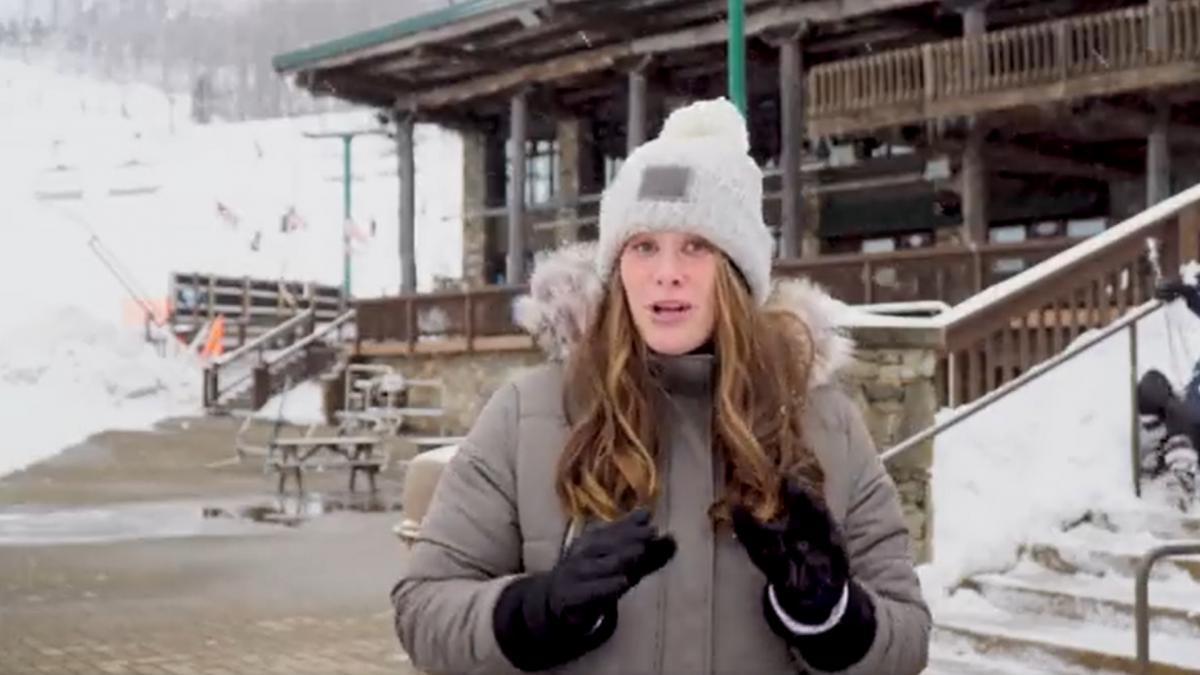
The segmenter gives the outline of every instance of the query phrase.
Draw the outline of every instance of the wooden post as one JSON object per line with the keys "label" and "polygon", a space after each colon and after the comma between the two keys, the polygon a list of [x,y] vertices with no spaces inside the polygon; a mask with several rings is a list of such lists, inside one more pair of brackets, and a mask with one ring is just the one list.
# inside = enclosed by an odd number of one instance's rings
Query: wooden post
{"label": "wooden post", "polygon": [[1146,192],[1147,208],[1169,197],[1171,192],[1170,181],[1170,153],[1168,133],[1170,124],[1170,108],[1168,102],[1159,95],[1153,98],[1155,109],[1151,131],[1147,139],[1147,183]]}
{"label": "wooden post", "polygon": [[559,156],[557,172],[559,210],[557,214],[558,224],[555,235],[559,245],[577,241],[579,237],[579,199],[581,192],[580,169],[581,164],[582,126],[583,122],[577,118],[558,120],[556,131]]}
{"label": "wooden post", "polygon": [[506,270],[506,283],[511,285],[522,284],[525,279],[525,262],[526,244],[524,215],[526,178],[528,103],[526,90],[520,90],[512,96],[510,107],[510,135],[508,148],[510,161],[510,170],[508,190],[508,250]]}
{"label": "wooden post", "polygon": [[1177,238],[1178,259],[1182,265],[1194,261],[1200,260],[1200,207],[1191,206],[1184,209],[1178,216],[1178,229]]}
{"label": "wooden post", "polygon": [[485,272],[489,233],[483,213],[487,207],[488,177],[487,156],[489,144],[487,136],[495,131],[484,132],[478,129],[466,129],[461,132],[462,141],[463,189],[463,278],[467,287],[483,286],[488,283]]}
{"label": "wooden post", "polygon": [[1165,59],[1170,47],[1169,40],[1169,0],[1149,0],[1149,8],[1150,12],[1148,26],[1149,33],[1148,42],[1150,49],[1156,62],[1161,62]]}
{"label": "wooden post", "polygon": [[646,114],[647,81],[645,73],[646,62],[642,62],[629,71],[628,78],[629,91],[628,96],[627,127],[627,155],[646,141]]}
{"label": "wooden post", "polygon": [[780,48],[781,144],[781,165],[783,184],[782,205],[782,223],[778,258],[796,258],[801,252],[800,240],[803,229],[804,198],[801,169],[804,139],[806,134],[805,78],[802,46],[798,36],[783,41]]}
{"label": "wooden post", "polygon": [[397,153],[399,165],[400,188],[399,211],[399,233],[400,293],[405,294],[415,293],[417,288],[415,250],[415,116],[408,112],[395,111]]}

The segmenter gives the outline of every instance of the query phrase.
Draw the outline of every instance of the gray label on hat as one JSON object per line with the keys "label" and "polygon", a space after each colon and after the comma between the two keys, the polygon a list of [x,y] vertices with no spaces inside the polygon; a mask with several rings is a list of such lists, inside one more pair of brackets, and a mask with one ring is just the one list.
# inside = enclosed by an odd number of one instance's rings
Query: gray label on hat
{"label": "gray label on hat", "polygon": [[688,196],[688,189],[692,176],[692,171],[690,167],[673,165],[647,166],[643,172],[638,196],[638,200],[685,201]]}

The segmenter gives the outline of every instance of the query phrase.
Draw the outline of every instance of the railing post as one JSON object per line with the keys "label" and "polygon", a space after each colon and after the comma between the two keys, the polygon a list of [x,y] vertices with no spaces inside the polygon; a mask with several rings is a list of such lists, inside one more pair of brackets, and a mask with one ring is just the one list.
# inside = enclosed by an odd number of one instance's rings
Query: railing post
{"label": "railing post", "polygon": [[464,300],[464,329],[466,336],[466,348],[468,352],[473,352],[475,339],[474,315],[473,294],[470,290],[466,290]]}
{"label": "railing post", "polygon": [[263,364],[255,365],[253,373],[252,406],[254,410],[258,410],[262,408],[270,398],[270,375],[269,366]]}
{"label": "railing post", "polygon": [[218,381],[219,373],[217,365],[211,365],[205,368],[204,375],[203,398],[203,404],[206,409],[216,405],[218,398]]}
{"label": "railing post", "polygon": [[926,43],[921,46],[921,53],[924,81],[924,98],[927,106],[936,99],[938,85],[937,78],[937,72],[933,44]]}

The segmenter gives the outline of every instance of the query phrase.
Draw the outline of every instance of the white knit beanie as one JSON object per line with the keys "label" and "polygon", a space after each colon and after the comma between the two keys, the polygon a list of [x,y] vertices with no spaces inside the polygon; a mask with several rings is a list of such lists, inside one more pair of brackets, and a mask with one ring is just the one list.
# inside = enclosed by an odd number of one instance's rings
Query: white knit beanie
{"label": "white knit beanie", "polygon": [[744,117],[730,101],[723,98],[697,102],[671,113],[658,137],[640,146],[630,154],[601,198],[597,263],[599,275],[606,284],[627,239],[637,234],[654,231],[681,231],[701,236],[724,252],[742,273],[756,302],[763,305],[769,294],[773,239],[762,218],[762,172],[749,154],[749,136]]}

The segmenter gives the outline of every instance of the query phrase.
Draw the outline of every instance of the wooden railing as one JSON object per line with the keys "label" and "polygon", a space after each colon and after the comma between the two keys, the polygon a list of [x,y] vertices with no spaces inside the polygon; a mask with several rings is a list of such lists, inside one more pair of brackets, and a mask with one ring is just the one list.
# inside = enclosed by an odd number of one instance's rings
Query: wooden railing
{"label": "wooden railing", "polygon": [[346,305],[339,287],[305,282],[225,276],[197,273],[175,273],[170,276],[170,323],[175,334],[188,342],[208,322],[219,316],[225,316],[226,326],[224,346],[228,349],[240,347],[310,308],[315,308],[317,322],[331,321],[344,311]]}
{"label": "wooden railing", "polygon": [[[868,127],[888,121],[895,123],[948,114],[967,114],[981,102],[970,100],[973,95],[999,93],[1023,87],[1082,79],[1101,73],[1112,75],[1135,69],[1171,64],[1186,64],[1200,55],[1200,0],[1177,0],[1163,13],[1142,6],[1000,30],[975,38],[960,38],[817,66],[808,74],[808,110],[815,133],[847,131],[854,126]],[[1153,84],[1136,78],[1085,83],[1084,88],[1092,87],[1096,94],[1141,88]],[[827,130],[821,118],[841,118]],[[1196,78],[1196,73],[1182,72],[1177,76],[1189,81]],[[1007,107],[998,98],[983,107]],[[846,118],[861,117],[860,124]]]}
{"label": "wooden railing", "polygon": [[[777,260],[775,273],[782,276],[806,276],[825,286],[835,297],[852,304],[863,304],[935,300],[954,304],[1068,248],[1079,240],[1061,238],[1010,244],[996,244],[976,248],[948,247],[875,254],[830,255],[811,260]],[[364,344],[387,345],[407,352],[491,348],[491,339],[521,335],[521,330],[512,320],[512,302],[528,291],[527,286],[497,286],[466,291],[428,293],[358,301],[357,336],[360,351]]]}
{"label": "wooden railing", "polygon": [[511,307],[517,297],[527,292],[527,286],[495,286],[460,292],[450,291],[364,300],[357,302],[357,339],[360,350],[363,343],[386,343],[405,346],[415,352],[420,344],[436,341],[458,340],[462,349],[473,351],[479,338],[519,335],[522,331],[513,321]]}
{"label": "wooden railing", "polygon": [[215,359],[205,367],[202,402],[206,408],[215,408],[224,400],[250,385],[254,370],[266,362],[268,350],[279,349],[295,343],[307,335],[311,335],[316,324],[316,309],[310,307],[233,351]]}
{"label": "wooden railing", "polygon": [[[958,305],[941,317],[945,330],[944,391],[942,400],[951,406],[973,401],[1062,351],[1083,332],[1106,326],[1151,297],[1159,270],[1165,276],[1176,275],[1180,261],[1200,259],[1200,186],[1162,203],[1049,260],[1046,265],[1019,274]],[[1147,242],[1153,240],[1159,253],[1158,270],[1151,262]]]}

